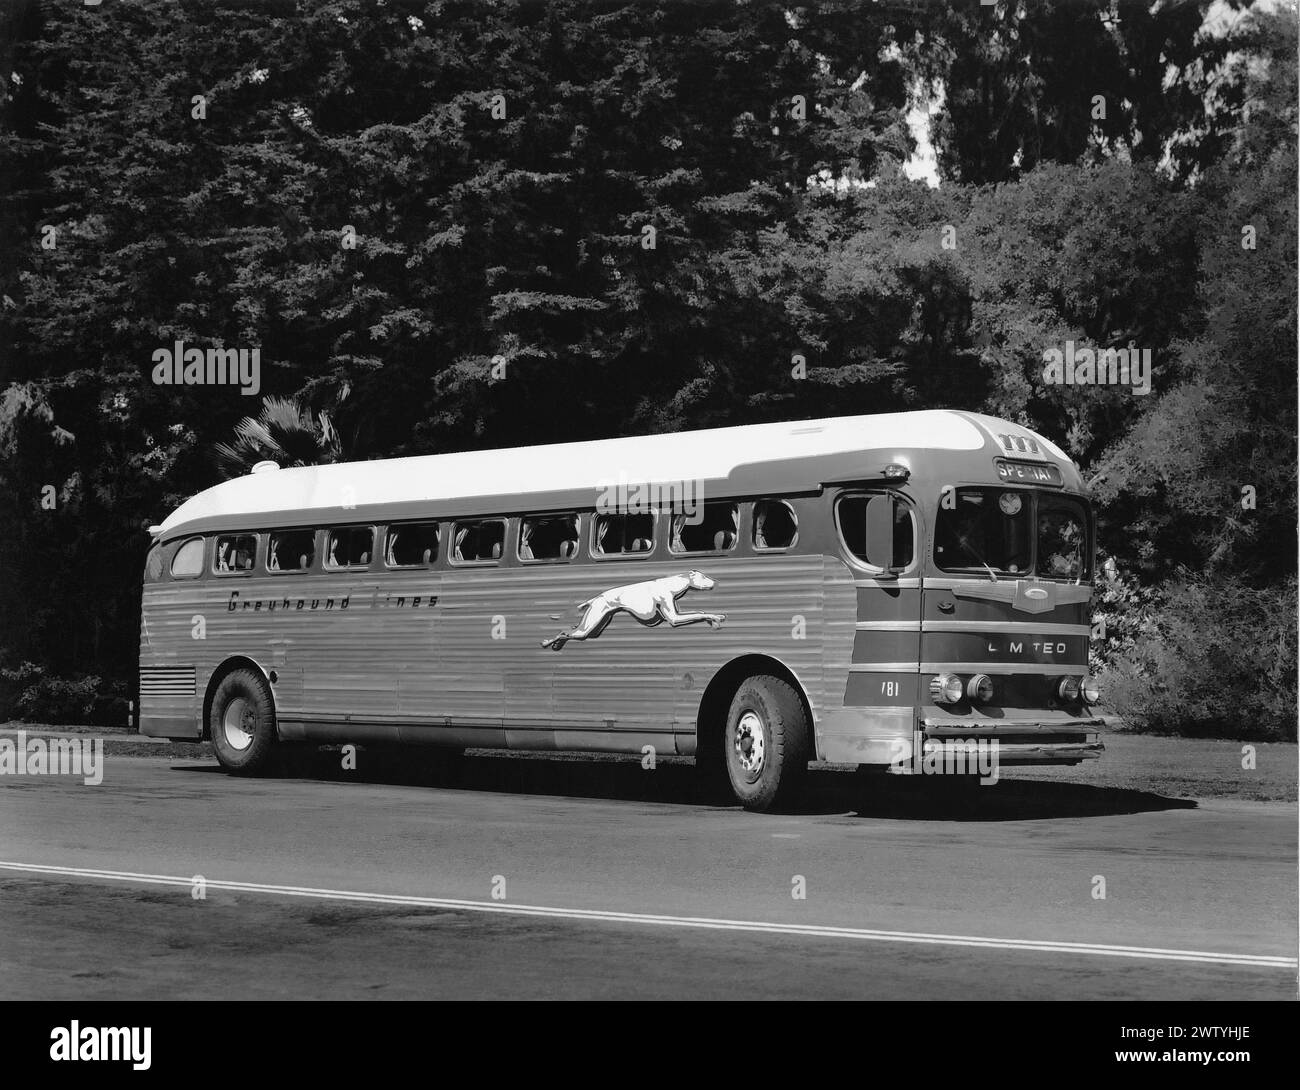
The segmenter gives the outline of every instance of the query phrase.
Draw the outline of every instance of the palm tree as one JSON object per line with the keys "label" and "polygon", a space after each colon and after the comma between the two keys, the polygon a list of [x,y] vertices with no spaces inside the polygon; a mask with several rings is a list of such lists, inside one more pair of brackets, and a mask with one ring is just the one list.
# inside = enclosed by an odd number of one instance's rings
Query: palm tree
{"label": "palm tree", "polygon": [[339,462],[343,456],[341,441],[328,413],[323,410],[315,415],[295,398],[267,396],[257,417],[245,417],[235,426],[235,438],[232,443],[218,442],[213,445],[213,457],[226,479],[246,474],[258,462],[270,459],[283,468]]}

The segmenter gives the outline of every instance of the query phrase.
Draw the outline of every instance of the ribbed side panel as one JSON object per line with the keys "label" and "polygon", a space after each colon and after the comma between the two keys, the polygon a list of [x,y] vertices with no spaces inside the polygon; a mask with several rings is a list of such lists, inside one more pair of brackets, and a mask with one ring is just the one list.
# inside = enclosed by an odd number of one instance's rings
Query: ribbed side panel
{"label": "ribbed side panel", "polygon": [[[629,747],[646,732],[693,732],[699,701],[715,671],[732,659],[752,652],[771,655],[797,674],[815,710],[823,703],[828,676],[836,704],[842,699],[853,644],[856,601],[852,577],[843,563],[817,555],[731,558],[681,558],[493,569],[244,578],[145,587],[141,664],[150,669],[182,653],[196,664],[199,695],[215,667],[231,655],[246,655],[277,674],[276,699],[281,719],[310,721],[377,720],[505,726],[526,739],[529,728],[627,733]],[[558,652],[541,644],[579,621],[579,604],[615,587],[681,574],[694,567],[716,582],[711,590],[692,589],[676,600],[679,613],[725,613],[724,624],[644,625],[625,612],[616,614],[598,638],[569,642]],[[195,618],[201,618],[203,639],[194,639]]]}

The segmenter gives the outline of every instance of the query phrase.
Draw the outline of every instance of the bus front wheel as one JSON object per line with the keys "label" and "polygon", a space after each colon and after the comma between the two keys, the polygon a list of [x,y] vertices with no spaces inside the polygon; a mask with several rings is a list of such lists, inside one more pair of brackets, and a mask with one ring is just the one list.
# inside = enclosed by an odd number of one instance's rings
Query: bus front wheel
{"label": "bus front wheel", "polygon": [[209,721],[209,733],[218,762],[229,772],[241,775],[252,775],[265,771],[269,766],[277,740],[273,704],[269,686],[260,673],[242,668],[234,670],[223,678],[213,695]]}
{"label": "bus front wheel", "polygon": [[734,796],[748,810],[765,811],[788,802],[806,771],[809,758],[809,724],[803,704],[793,687],[779,678],[764,675],[749,678],[738,687],[730,706],[723,741],[723,756]]}

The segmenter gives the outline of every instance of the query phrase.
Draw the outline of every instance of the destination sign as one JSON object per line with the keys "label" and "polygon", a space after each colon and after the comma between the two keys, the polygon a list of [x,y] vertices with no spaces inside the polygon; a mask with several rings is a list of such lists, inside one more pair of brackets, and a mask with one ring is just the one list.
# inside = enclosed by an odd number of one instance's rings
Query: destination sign
{"label": "destination sign", "polygon": [[1001,480],[1006,483],[1027,484],[1037,484],[1063,486],[1063,480],[1060,470],[1056,465],[1048,463],[1030,463],[1011,461],[1000,458],[995,458],[995,467]]}

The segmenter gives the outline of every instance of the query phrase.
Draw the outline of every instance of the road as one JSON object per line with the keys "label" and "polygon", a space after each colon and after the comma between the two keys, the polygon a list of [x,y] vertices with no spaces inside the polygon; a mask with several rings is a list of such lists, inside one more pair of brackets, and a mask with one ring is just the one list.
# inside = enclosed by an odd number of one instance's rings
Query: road
{"label": "road", "polygon": [[1194,800],[1027,777],[963,791],[933,779],[862,778],[847,770],[814,769],[805,802],[795,814],[757,815],[698,802],[691,766],[677,759],[644,771],[636,761],[470,754],[454,780],[442,773],[341,772],[330,757],[285,779],[228,778],[208,759],[110,756],[100,786],[64,776],[0,776],[0,998],[495,998],[1287,998],[1296,995],[1296,806],[1289,802]]}

